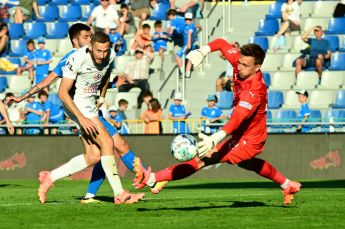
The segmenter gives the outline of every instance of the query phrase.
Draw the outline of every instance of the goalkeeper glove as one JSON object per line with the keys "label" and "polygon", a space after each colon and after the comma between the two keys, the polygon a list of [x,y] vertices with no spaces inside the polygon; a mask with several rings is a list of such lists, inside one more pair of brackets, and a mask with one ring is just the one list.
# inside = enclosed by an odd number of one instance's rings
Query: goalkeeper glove
{"label": "goalkeeper glove", "polygon": [[209,46],[208,45],[204,45],[206,46],[202,46],[200,49],[196,49],[191,51],[187,54],[186,58],[190,60],[192,64],[196,67],[200,65],[202,62],[204,58],[211,50]]}
{"label": "goalkeeper glove", "polygon": [[221,130],[215,133],[210,136],[208,136],[202,133],[199,133],[199,137],[200,139],[201,137],[202,141],[198,143],[198,154],[199,158],[202,158],[212,149],[220,142],[226,137],[226,135],[225,131]]}

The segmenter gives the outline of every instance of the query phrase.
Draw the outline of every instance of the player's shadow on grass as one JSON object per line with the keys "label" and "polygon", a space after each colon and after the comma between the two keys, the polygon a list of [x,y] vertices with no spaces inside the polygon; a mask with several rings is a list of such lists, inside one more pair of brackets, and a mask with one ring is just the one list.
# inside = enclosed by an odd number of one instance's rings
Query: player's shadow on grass
{"label": "player's shadow on grass", "polygon": [[[104,202],[108,202],[113,203],[114,201],[114,197],[108,196],[97,196],[96,199],[101,201]],[[81,197],[76,197],[75,199],[79,200],[79,201],[83,198]]]}
{"label": "player's shadow on grass", "polygon": [[0,184],[0,188],[3,187],[19,187],[23,185],[13,184]]}

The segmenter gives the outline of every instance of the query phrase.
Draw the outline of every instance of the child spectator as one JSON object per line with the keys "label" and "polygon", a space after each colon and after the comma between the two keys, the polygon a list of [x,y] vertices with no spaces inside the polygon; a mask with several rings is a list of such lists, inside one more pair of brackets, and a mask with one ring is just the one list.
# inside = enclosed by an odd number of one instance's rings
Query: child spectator
{"label": "child spectator", "polygon": [[[186,25],[183,36],[184,40],[183,47],[176,54],[176,60],[179,68],[180,74],[181,75],[183,71],[182,68],[182,60],[184,53],[185,55],[192,50],[196,49],[195,42],[197,39],[197,30],[193,21],[193,14],[189,12],[188,12],[186,13],[185,14],[185,19]],[[190,61],[188,59],[187,63],[185,77],[186,75],[186,79],[191,77],[191,69],[192,65]]]}
{"label": "child spectator", "polygon": [[34,81],[35,59],[36,60],[35,42],[31,39],[27,41],[27,49],[25,50],[23,58],[24,64],[22,67],[18,67],[17,71],[17,75],[21,75],[23,71],[29,71],[29,76],[31,80],[32,85]]}
{"label": "child spectator", "polygon": [[299,132],[306,133],[310,131],[310,126],[308,125],[306,125],[307,120],[310,116],[310,111],[308,101],[307,103],[308,97],[308,92],[305,90],[300,90],[295,93],[298,95],[298,99],[301,104],[300,111],[299,109],[298,116],[298,122],[300,123],[298,126],[296,131]]}
{"label": "child spectator", "polygon": [[175,93],[174,98],[174,104],[170,105],[169,111],[168,118],[173,121],[173,130],[174,134],[190,133],[189,127],[188,126],[185,121],[191,114],[190,112],[186,112],[185,107],[182,103],[182,97],[181,93]]}
{"label": "child spectator", "polygon": [[117,113],[122,119],[123,120],[127,120],[127,115],[126,117],[125,111],[127,110],[128,106],[128,101],[124,99],[120,99],[118,102],[118,108]]}
{"label": "child spectator", "polygon": [[[26,123],[30,125],[35,124],[40,124],[41,121],[44,115],[43,108],[42,104],[36,101],[34,96],[32,96],[27,99],[27,103],[24,110],[25,119]],[[40,133],[41,132],[40,128],[27,128],[25,131],[26,134],[31,135],[35,135]]]}
{"label": "child spectator", "polygon": [[177,45],[181,47],[183,46],[183,35],[185,28],[186,25],[185,20],[183,17],[179,16],[177,16],[177,12],[175,9],[171,9],[167,11],[168,18],[167,33],[171,35],[174,42],[174,45]]}
{"label": "child spectator", "polygon": [[154,26],[155,31],[151,39],[153,42],[154,46],[154,50],[155,52],[159,52],[159,56],[161,57],[161,69],[163,69],[164,55],[164,51],[168,50],[167,49],[168,34],[166,32],[162,31],[162,21],[155,21]]}
{"label": "child spectator", "polygon": [[215,95],[209,94],[207,98],[207,100],[208,106],[203,108],[201,112],[201,119],[207,121],[203,121],[203,131],[206,133],[214,133],[220,128],[216,126],[206,126],[206,124],[217,123],[221,122],[222,120],[226,118],[226,114],[225,116],[222,111],[217,107],[216,106],[217,98]]}
{"label": "child spectator", "polygon": [[147,134],[158,134],[162,133],[162,129],[160,124],[160,120],[164,119],[163,113],[161,109],[161,106],[158,100],[154,98],[152,98],[149,102],[148,109],[141,114],[141,119],[144,120],[145,124],[145,128],[144,133]]}
{"label": "child spectator", "polygon": [[[43,37],[42,37],[38,39],[38,43],[39,49],[35,51],[36,59],[36,73],[35,84],[37,84],[41,82],[48,74],[49,70],[49,65],[52,61],[52,56],[50,51],[46,49],[45,48],[45,41]],[[46,92],[48,92],[48,88],[45,88]]]}
{"label": "child spectator", "polygon": [[[144,49],[149,45],[151,45],[151,39],[150,30],[151,28],[149,24],[144,24],[141,29],[138,30],[134,38],[134,40],[131,46],[131,50],[133,51],[137,49],[138,48]],[[152,51],[153,53],[153,50]]]}
{"label": "child spectator", "polygon": [[120,115],[118,115],[117,110],[115,106],[110,106],[108,110],[108,114],[107,121],[108,121],[119,130],[120,128],[121,130],[122,119]]}
{"label": "child spectator", "polygon": [[[64,112],[62,108],[57,105],[52,103],[48,101],[48,96],[47,92],[42,90],[38,93],[38,97],[41,101],[43,107],[44,115],[42,119],[43,123],[43,126],[46,126],[50,124],[54,124],[61,123],[64,119]],[[55,134],[57,133],[57,129],[55,128],[53,128],[51,132],[51,134]],[[49,134],[49,129],[45,129],[45,134]]]}
{"label": "child spectator", "polygon": [[153,97],[153,95],[151,91],[145,91],[147,92],[143,93],[143,97],[142,98],[143,102],[147,105],[147,107],[149,106],[149,102]]}
{"label": "child spectator", "polygon": [[15,23],[19,23],[21,24],[26,20],[31,19],[33,14],[33,10],[34,10],[36,17],[36,18],[41,19],[42,17],[39,12],[38,3],[37,5],[37,0],[20,0],[17,2],[19,2],[18,6],[14,7],[12,7],[9,11],[9,12],[11,16],[10,21]]}

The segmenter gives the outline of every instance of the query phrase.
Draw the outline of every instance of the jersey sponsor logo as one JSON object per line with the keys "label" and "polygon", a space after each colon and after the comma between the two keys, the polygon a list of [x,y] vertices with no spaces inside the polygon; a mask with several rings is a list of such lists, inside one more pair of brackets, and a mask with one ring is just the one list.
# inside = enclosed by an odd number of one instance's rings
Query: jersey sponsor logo
{"label": "jersey sponsor logo", "polygon": [[102,78],[102,74],[99,72],[98,72],[93,76],[95,77],[93,77],[95,81],[101,79]]}
{"label": "jersey sponsor logo", "polygon": [[236,54],[237,53],[237,49],[235,48],[233,48],[227,51],[229,54]]}
{"label": "jersey sponsor logo", "polygon": [[97,87],[98,89],[97,85],[92,84],[92,85],[87,87],[83,89],[83,91],[85,94],[89,94],[92,93],[90,94],[97,93]]}
{"label": "jersey sponsor logo", "polygon": [[245,101],[240,101],[239,104],[239,106],[246,108],[249,110],[252,110],[253,106],[249,103]]}

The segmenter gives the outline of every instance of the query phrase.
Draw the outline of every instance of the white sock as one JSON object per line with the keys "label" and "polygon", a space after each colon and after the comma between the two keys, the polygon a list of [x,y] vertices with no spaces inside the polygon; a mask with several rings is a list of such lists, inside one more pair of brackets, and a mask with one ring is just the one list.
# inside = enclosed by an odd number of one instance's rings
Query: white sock
{"label": "white sock", "polygon": [[115,196],[120,195],[123,191],[123,189],[120,178],[118,174],[115,158],[113,155],[111,156],[101,156],[101,163],[104,171],[113,190]]}
{"label": "white sock", "polygon": [[87,162],[86,164],[85,158],[83,154],[82,154],[73,158],[68,162],[58,168],[51,171],[50,177],[53,182],[54,182],[59,179],[69,176],[84,169],[88,167]]}
{"label": "white sock", "polygon": [[84,196],[85,199],[94,198],[95,196],[95,194],[90,193],[86,193],[85,198]]}
{"label": "white sock", "polygon": [[147,182],[147,184],[149,187],[153,187],[155,185],[156,181],[154,173],[150,173],[150,176]]}
{"label": "white sock", "polygon": [[286,189],[288,187],[288,183],[290,180],[286,178],[285,182],[281,185],[279,186],[283,189]]}

